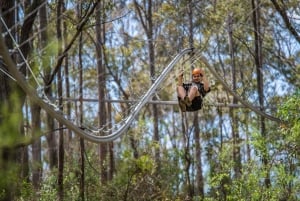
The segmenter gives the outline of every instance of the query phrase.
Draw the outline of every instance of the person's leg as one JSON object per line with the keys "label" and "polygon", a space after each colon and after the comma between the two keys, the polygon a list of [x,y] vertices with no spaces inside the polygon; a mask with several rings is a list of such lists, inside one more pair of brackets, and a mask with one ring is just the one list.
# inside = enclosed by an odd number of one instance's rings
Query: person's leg
{"label": "person's leg", "polygon": [[186,105],[185,100],[187,96],[187,92],[185,88],[183,86],[183,73],[181,73],[178,78],[177,89],[177,93],[179,104],[179,106],[182,112],[186,112]]}
{"label": "person's leg", "polygon": [[198,96],[198,92],[199,94],[197,86],[191,86],[191,87],[188,93],[188,97],[191,102],[196,96]]}
{"label": "person's leg", "polygon": [[179,105],[183,107],[184,105],[189,106],[191,106],[192,102],[189,100],[188,93],[184,87],[182,86],[177,86],[177,92],[179,99]]}
{"label": "person's leg", "polygon": [[186,105],[184,101],[184,99],[187,95],[187,93],[183,86],[177,86],[177,92],[179,104],[179,106],[182,112],[186,112]]}
{"label": "person's leg", "polygon": [[187,106],[191,106],[192,104],[193,99],[197,96],[199,96],[199,94],[198,87],[196,85],[192,85],[189,90],[187,95],[184,99],[184,101]]}
{"label": "person's leg", "polygon": [[185,99],[183,98],[187,95],[186,91],[183,86],[177,86],[177,91],[178,97],[180,97],[181,99]]}

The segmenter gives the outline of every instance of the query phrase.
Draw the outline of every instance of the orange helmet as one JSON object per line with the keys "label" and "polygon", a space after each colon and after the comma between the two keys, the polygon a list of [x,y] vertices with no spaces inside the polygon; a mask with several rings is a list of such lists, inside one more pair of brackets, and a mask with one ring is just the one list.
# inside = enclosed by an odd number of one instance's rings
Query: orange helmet
{"label": "orange helmet", "polygon": [[199,68],[195,68],[194,70],[193,68],[192,75],[195,75],[199,74],[203,75],[203,70]]}

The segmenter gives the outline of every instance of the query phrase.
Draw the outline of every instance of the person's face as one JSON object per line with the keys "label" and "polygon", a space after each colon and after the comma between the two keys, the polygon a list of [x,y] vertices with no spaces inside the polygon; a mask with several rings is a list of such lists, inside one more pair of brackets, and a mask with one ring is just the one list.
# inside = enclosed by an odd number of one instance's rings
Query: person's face
{"label": "person's face", "polygon": [[193,82],[200,82],[202,80],[203,76],[202,74],[194,74],[196,75],[192,75]]}

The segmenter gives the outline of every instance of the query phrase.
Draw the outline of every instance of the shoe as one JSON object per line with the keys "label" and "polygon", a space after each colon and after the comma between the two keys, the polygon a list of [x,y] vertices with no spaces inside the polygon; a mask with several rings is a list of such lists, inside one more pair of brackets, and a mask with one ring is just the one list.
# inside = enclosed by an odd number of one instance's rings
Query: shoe
{"label": "shoe", "polygon": [[192,103],[187,95],[186,97],[185,95],[183,102],[184,100],[184,102],[188,107],[192,105]]}
{"label": "shoe", "polygon": [[186,112],[186,105],[184,101],[185,100],[180,99],[179,102],[179,106],[182,112]]}

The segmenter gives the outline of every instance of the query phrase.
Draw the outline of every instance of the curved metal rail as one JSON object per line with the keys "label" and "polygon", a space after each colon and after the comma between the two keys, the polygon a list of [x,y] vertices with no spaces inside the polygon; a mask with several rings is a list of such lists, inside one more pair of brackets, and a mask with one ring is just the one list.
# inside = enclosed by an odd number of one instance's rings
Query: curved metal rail
{"label": "curved metal rail", "polygon": [[172,69],[177,62],[186,54],[191,52],[192,50],[191,48],[185,49],[178,54],[163,71],[153,84],[146,94],[142,97],[140,102],[136,106],[133,111],[128,117],[123,125],[119,129],[112,133],[108,135],[102,135],[104,132],[100,130],[96,133],[100,135],[98,135],[86,132],[67,119],[52,107],[41,99],[38,95],[35,89],[29,85],[25,80],[24,76],[19,72],[15,64],[12,60],[8,52],[6,45],[2,36],[0,38],[0,54],[7,65],[8,69],[11,74],[16,80],[17,84],[21,87],[31,100],[37,104],[42,108],[50,115],[58,121],[66,126],[66,127],[82,137],[88,140],[96,143],[107,142],[112,141],[118,138],[126,131],[141,109],[150,99],[160,84],[165,80],[166,76]]}

